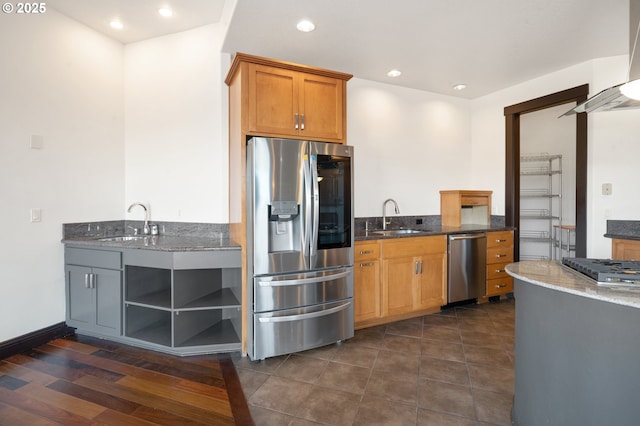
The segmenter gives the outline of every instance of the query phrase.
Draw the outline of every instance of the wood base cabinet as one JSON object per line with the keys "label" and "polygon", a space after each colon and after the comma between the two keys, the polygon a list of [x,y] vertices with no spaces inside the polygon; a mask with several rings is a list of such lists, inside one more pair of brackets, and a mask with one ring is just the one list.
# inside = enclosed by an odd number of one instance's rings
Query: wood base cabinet
{"label": "wood base cabinet", "polygon": [[446,303],[446,235],[437,236],[388,239],[356,243],[355,285],[356,329],[417,316],[436,311]]}
{"label": "wood base cabinet", "polygon": [[612,241],[612,259],[621,260],[640,260],[640,241],[636,240],[614,239]]}
{"label": "wood base cabinet", "polygon": [[380,262],[379,258],[380,252],[378,241],[360,241],[355,243],[354,284],[354,317],[355,323],[360,323],[364,321],[379,319],[381,315],[381,293],[380,270]]}
{"label": "wood base cabinet", "polygon": [[446,255],[447,243],[446,236],[437,236],[382,240],[382,303],[384,316],[402,315],[411,312],[439,308],[446,304]]}
{"label": "wood base cabinet", "polygon": [[513,278],[506,273],[505,269],[506,265],[513,262],[513,231],[497,231],[486,233],[487,241],[487,272],[486,297],[497,296],[513,292]]}

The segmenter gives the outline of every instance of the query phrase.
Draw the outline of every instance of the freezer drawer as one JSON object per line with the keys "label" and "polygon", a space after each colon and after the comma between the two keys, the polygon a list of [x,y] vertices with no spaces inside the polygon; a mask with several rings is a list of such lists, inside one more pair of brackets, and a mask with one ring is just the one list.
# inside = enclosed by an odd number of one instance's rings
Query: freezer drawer
{"label": "freezer drawer", "polygon": [[258,277],[254,277],[254,312],[262,312],[321,304],[353,297],[353,268],[344,268],[306,273]]}
{"label": "freezer drawer", "polygon": [[341,300],[341,301],[314,306],[259,314],[254,314],[254,353],[251,360],[259,360],[270,357],[311,349],[353,337],[353,304],[352,299]]}

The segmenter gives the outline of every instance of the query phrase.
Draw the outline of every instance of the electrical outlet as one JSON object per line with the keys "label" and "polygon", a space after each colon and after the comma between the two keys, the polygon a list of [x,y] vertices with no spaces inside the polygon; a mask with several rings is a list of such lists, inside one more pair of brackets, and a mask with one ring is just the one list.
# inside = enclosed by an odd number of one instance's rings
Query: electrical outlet
{"label": "electrical outlet", "polygon": [[416,218],[416,225],[421,225],[423,224],[423,220],[422,218],[418,218],[417,220]]}
{"label": "electrical outlet", "polygon": [[603,183],[602,186],[602,195],[611,195],[612,193],[612,184],[610,183]]}

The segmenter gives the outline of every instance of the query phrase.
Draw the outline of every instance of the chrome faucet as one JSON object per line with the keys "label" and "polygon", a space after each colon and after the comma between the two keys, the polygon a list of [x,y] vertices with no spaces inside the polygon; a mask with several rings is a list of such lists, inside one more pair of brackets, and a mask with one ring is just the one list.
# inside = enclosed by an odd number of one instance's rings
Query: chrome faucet
{"label": "chrome faucet", "polygon": [[394,204],[395,208],[395,213],[399,215],[400,211],[396,201],[391,198],[384,201],[383,206],[382,218],[383,220],[383,230],[386,230],[386,226],[391,223],[391,221],[387,222],[386,217],[386,209],[387,203],[391,202]]}
{"label": "chrome faucet", "polygon": [[149,212],[146,206],[143,204],[139,202],[135,202],[128,207],[128,212],[130,213],[133,207],[138,206],[142,207],[144,209],[145,215],[144,223],[143,228],[143,234],[145,235],[149,235],[150,233],[149,220]]}

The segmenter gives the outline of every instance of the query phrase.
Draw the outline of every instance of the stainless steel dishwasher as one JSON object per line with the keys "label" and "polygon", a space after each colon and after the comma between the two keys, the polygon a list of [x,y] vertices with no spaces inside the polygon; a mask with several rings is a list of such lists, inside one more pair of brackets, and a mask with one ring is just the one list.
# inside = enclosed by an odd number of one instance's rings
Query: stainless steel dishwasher
{"label": "stainless steel dishwasher", "polygon": [[482,296],[486,281],[486,235],[483,233],[469,233],[467,234],[453,234],[448,236],[448,280],[447,303],[454,303],[476,298]]}

